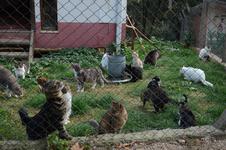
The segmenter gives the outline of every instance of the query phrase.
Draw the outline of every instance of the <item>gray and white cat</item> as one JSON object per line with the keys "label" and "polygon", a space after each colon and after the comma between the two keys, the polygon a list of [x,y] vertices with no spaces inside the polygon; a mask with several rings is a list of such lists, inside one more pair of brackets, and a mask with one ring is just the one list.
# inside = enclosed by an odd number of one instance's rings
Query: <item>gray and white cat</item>
{"label": "gray and white cat", "polygon": [[209,46],[204,47],[206,48],[201,49],[200,53],[199,54],[199,59],[205,61],[209,59],[209,55],[211,50],[211,47]]}
{"label": "gray and white cat", "polygon": [[15,66],[14,67],[16,77],[17,81],[21,76],[23,80],[24,79],[26,74],[28,74],[30,71],[30,65],[28,61],[22,60],[24,61],[17,61],[19,62],[15,61],[14,62]]}
{"label": "gray and white cat", "polygon": [[214,87],[212,86],[214,85],[209,82],[205,80],[205,74],[203,70],[194,68],[192,67],[186,67],[182,66],[184,67],[180,67],[180,73],[184,75],[186,77],[183,79],[188,80],[190,80],[195,82],[196,83],[200,81],[205,85],[207,86]]}
{"label": "gray and white cat", "polygon": [[94,67],[95,68],[86,69],[82,69],[80,65],[80,61],[78,64],[72,63],[71,64],[72,68],[74,72],[74,75],[78,83],[78,88],[77,92],[84,92],[84,83],[94,83],[92,87],[90,88],[93,89],[94,89],[97,83],[98,82],[102,84],[101,88],[105,87],[104,86],[104,81],[109,84],[113,82],[111,82],[105,79],[103,73],[101,69]]}
{"label": "gray and white cat", "polygon": [[134,52],[133,50],[132,54],[133,60],[133,66],[136,67],[141,67],[143,70],[143,63],[139,58],[138,51]]}
{"label": "gray and white cat", "polygon": [[11,71],[5,68],[0,68],[0,86],[3,87],[3,88],[5,92],[8,97],[11,97],[10,91],[12,91],[15,96],[15,97],[22,96],[23,96],[23,85],[19,85],[17,82],[16,78],[15,77]]}

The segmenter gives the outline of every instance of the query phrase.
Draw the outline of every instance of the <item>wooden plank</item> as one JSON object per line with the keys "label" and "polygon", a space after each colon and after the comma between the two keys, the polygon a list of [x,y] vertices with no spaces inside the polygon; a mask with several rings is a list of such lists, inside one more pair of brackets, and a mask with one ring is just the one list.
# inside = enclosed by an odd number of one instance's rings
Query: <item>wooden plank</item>
{"label": "wooden plank", "polygon": [[29,54],[28,52],[0,52],[0,55],[7,57],[11,57],[24,58],[28,58]]}
{"label": "wooden plank", "polygon": [[31,31],[27,30],[0,30],[0,33],[25,33],[30,34]]}
{"label": "wooden plank", "polygon": [[29,52],[29,56],[28,60],[32,62],[33,61],[34,53],[34,32],[32,29],[31,33],[30,42]]}
{"label": "wooden plank", "polygon": [[0,39],[0,45],[16,45],[25,46],[29,46],[30,42],[29,40],[25,39]]}
{"label": "wooden plank", "polygon": [[24,51],[24,48],[18,47],[20,48],[16,47],[0,47],[0,51]]}
{"label": "wooden plank", "polygon": [[34,48],[34,51],[41,52],[57,52],[63,49],[64,48]]}

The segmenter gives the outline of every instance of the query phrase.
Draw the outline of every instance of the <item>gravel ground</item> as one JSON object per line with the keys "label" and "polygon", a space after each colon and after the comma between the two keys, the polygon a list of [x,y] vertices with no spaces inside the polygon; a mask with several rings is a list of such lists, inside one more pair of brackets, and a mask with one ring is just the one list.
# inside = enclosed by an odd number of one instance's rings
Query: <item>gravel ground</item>
{"label": "gravel ground", "polygon": [[226,150],[226,137],[212,137],[208,136],[200,139],[188,139],[190,138],[182,139],[178,139],[177,141],[159,142],[139,143],[135,143],[122,144],[114,145],[110,147],[106,146],[107,147],[92,147],[91,150],[124,150],[122,149],[131,150]]}

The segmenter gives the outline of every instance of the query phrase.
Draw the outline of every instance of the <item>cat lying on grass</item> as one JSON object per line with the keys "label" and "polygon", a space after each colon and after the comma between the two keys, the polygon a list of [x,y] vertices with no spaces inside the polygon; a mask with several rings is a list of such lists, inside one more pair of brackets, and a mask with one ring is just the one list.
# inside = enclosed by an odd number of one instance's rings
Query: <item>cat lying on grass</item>
{"label": "cat lying on grass", "polygon": [[182,66],[184,67],[180,67],[180,73],[184,75],[186,77],[183,79],[188,80],[190,80],[196,83],[200,81],[205,85],[208,86],[213,87],[213,84],[205,80],[205,74],[203,70],[194,68],[192,67],[186,67]]}

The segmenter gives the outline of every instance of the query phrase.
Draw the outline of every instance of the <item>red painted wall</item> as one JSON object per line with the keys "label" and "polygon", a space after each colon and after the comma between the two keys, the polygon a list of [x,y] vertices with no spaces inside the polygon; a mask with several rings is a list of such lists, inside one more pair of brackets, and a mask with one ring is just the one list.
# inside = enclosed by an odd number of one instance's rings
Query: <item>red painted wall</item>
{"label": "red painted wall", "polygon": [[[40,22],[36,22],[35,43],[35,48],[57,48],[80,47],[80,46],[96,48],[99,47],[106,47],[104,46],[109,45],[114,41],[116,41],[116,24],[114,23],[62,23],[58,23],[58,33],[41,33],[41,24]],[[122,24],[122,41],[124,41],[126,36],[126,23]]]}

